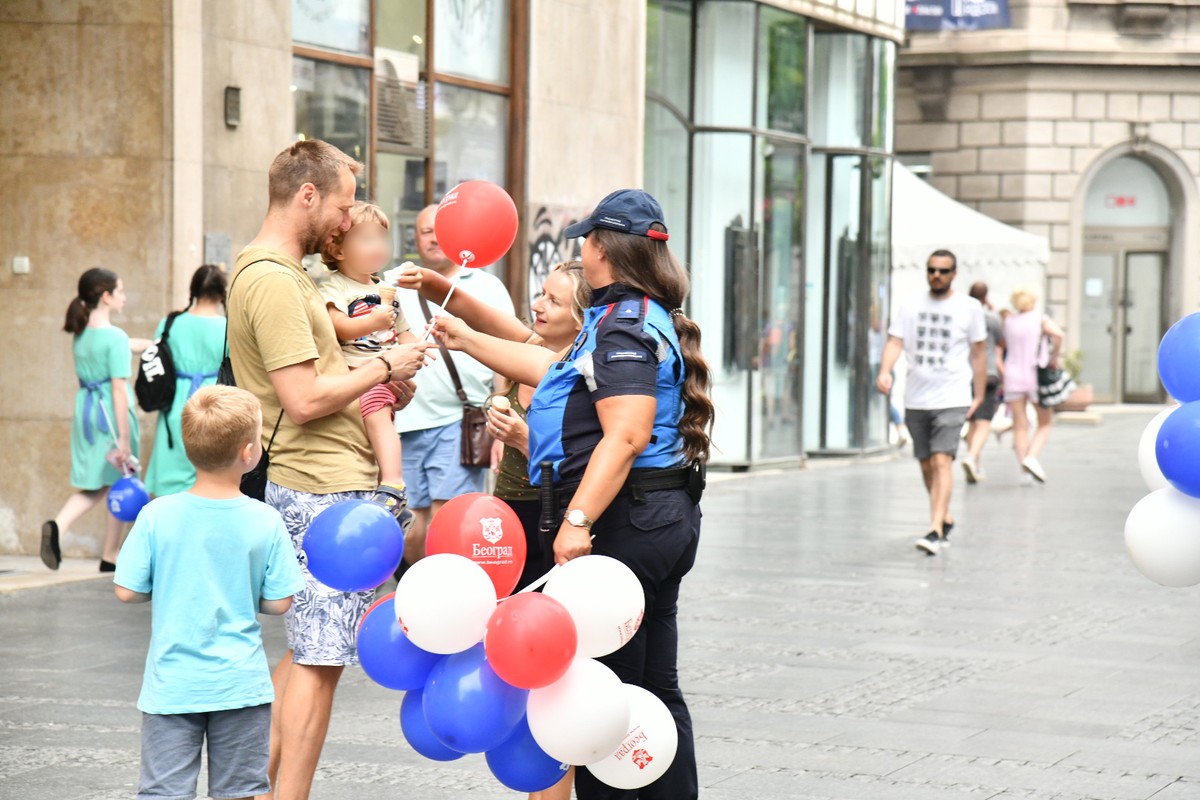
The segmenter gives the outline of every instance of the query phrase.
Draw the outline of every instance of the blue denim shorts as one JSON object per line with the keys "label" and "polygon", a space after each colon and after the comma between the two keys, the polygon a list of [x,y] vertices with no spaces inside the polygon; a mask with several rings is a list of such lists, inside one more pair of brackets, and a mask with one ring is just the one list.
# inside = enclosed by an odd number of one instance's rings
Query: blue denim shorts
{"label": "blue denim shorts", "polygon": [[463,494],[482,491],[486,469],[482,468],[469,468],[461,466],[461,423],[457,421],[443,427],[401,433],[403,472],[410,508],[423,509],[431,507],[433,501],[447,501]]}
{"label": "blue denim shorts", "polygon": [[270,792],[268,773],[271,704],[202,713],[160,715],[144,713],[141,735],[142,747],[138,800],[190,800],[196,797],[197,782],[201,765],[201,750],[207,740],[209,797],[218,798],[244,798]]}

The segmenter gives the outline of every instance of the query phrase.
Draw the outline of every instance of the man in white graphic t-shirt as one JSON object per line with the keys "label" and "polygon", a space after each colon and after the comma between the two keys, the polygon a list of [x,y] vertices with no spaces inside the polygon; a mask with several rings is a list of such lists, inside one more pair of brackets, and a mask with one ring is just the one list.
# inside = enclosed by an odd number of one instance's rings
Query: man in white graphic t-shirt
{"label": "man in white graphic t-shirt", "polygon": [[947,542],[954,523],[949,510],[953,481],[953,465],[964,423],[984,399],[986,386],[986,327],[982,307],[976,299],[950,289],[956,273],[956,257],[948,250],[936,250],[927,260],[927,278],[929,289],[904,304],[893,317],[876,382],[879,392],[890,395],[893,383],[892,371],[901,352],[906,356],[905,420],[930,500],[930,530],[915,543],[927,555],[936,555]]}

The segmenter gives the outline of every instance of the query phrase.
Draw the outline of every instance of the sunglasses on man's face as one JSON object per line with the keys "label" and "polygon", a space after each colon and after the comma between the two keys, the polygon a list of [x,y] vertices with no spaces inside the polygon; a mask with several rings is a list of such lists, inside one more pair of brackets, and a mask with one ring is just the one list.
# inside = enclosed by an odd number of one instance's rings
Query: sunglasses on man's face
{"label": "sunglasses on man's face", "polygon": [[954,272],[956,268],[945,268],[927,267],[927,271],[928,275],[947,275]]}

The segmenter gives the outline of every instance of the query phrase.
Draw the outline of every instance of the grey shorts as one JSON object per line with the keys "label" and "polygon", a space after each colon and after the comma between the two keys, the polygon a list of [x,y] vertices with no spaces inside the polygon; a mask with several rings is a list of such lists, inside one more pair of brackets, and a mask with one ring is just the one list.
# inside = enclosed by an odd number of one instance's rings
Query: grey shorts
{"label": "grey shorts", "polygon": [[209,797],[218,798],[245,798],[270,792],[268,773],[271,704],[203,713],[162,715],[144,713],[141,735],[142,748],[138,800],[190,800],[196,797],[197,782],[201,764],[201,750],[207,740]]}
{"label": "grey shorts", "polygon": [[995,376],[988,376],[983,401],[973,416],[969,417],[970,421],[991,421],[994,417],[998,409],[998,398],[999,378]]}
{"label": "grey shorts", "polygon": [[307,568],[307,559],[303,549],[304,536],[313,519],[323,510],[334,503],[351,499],[370,499],[370,491],[314,494],[289,489],[268,481],[265,496],[265,502],[280,512],[294,547],[306,585],[304,589],[294,595],[292,606],[284,617],[288,648],[293,651],[293,663],[320,666],[346,666],[359,664],[356,646],[357,628],[374,599],[374,591],[345,593],[324,585],[314,578]]}
{"label": "grey shorts", "polygon": [[962,433],[962,428],[966,421],[967,407],[932,410],[907,409],[905,413],[905,423],[912,440],[915,457],[919,460],[926,460],[934,453],[948,454],[953,458],[957,452]]}

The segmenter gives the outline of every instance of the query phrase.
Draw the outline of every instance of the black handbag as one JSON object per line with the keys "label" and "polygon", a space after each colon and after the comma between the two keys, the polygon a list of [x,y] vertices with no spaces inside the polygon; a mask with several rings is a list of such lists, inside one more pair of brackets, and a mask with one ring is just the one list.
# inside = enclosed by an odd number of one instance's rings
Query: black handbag
{"label": "black handbag", "polygon": [[283,411],[281,410],[267,446],[263,451],[258,463],[254,468],[243,475],[240,482],[240,489],[243,494],[259,501],[264,502],[270,462],[269,454],[282,420]]}
{"label": "black handbag", "polygon": [[[441,356],[448,370],[458,396],[463,406],[460,437],[460,465],[470,468],[490,467],[491,463],[491,455],[494,438],[488,432],[486,414],[482,407],[470,405],[467,394],[463,388],[458,372],[448,349],[439,342]],[[424,297],[420,297],[420,306],[428,324],[433,319],[428,304]]]}

